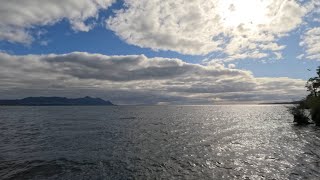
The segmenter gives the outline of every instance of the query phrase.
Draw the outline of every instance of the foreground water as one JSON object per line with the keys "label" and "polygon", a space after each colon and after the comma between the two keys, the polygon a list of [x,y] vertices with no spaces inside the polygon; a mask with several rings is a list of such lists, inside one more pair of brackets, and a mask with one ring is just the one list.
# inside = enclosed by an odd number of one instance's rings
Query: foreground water
{"label": "foreground water", "polygon": [[0,179],[320,179],[320,130],[313,126],[303,127],[297,127],[292,124],[292,118],[284,106],[278,105],[254,106],[247,105],[243,106],[153,106],[85,107],[0,107]]}

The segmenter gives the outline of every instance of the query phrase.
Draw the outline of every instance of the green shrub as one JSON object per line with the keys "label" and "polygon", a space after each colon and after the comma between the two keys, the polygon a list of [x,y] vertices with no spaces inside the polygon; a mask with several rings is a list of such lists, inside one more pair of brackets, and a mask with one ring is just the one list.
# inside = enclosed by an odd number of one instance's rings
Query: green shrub
{"label": "green shrub", "polygon": [[289,108],[290,113],[294,116],[294,121],[298,124],[309,124],[309,119],[305,112],[307,110],[308,110],[311,116],[311,120],[318,126],[320,126],[320,65],[317,70],[317,74],[318,76],[310,78],[307,82],[306,85],[307,89],[310,93],[306,98],[300,101],[299,105],[294,106]]}
{"label": "green shrub", "polygon": [[296,105],[292,107],[289,107],[289,111],[294,117],[294,122],[298,125],[305,125],[310,124],[309,119],[305,112],[305,110],[303,107],[302,109],[300,105]]}
{"label": "green shrub", "polygon": [[316,125],[320,125],[320,104],[319,102],[317,103],[312,106],[311,107],[310,111],[312,120],[313,120]]}

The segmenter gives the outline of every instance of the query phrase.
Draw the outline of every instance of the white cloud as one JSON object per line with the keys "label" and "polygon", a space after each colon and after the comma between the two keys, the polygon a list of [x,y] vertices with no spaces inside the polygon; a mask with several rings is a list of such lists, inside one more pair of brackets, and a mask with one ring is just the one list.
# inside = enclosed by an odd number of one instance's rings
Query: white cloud
{"label": "white cloud", "polygon": [[311,60],[319,60],[320,62],[320,27],[316,27],[311,29],[310,29],[302,36],[302,40],[300,44],[300,46],[306,47],[305,48],[305,54],[307,55],[303,56]]}
{"label": "white cloud", "polygon": [[320,22],[320,18],[315,18],[312,20],[319,23]]}
{"label": "white cloud", "polygon": [[143,55],[117,56],[109,56],[98,54],[91,54],[80,52],[73,53],[58,55],[54,54],[44,55],[34,55],[16,56],[5,53],[0,53],[0,92],[3,98],[19,98],[29,96],[84,96],[86,95],[104,97],[102,98],[110,99],[116,103],[129,104],[155,104],[160,103],[183,104],[202,104],[222,102],[246,101],[250,102],[255,101],[288,101],[305,96],[304,80],[285,78],[255,78],[250,71],[240,70],[231,65],[227,68],[223,64],[211,62],[207,65],[192,64],[184,62],[178,59],[156,58],[148,58]]}
{"label": "white cloud", "polygon": [[[281,59],[281,52],[286,46],[279,43],[279,39],[287,35],[302,24],[304,17],[310,12],[315,16],[311,17],[316,20],[319,13],[319,1],[315,0],[302,1],[292,0],[266,0],[262,1],[252,0],[241,1],[235,0],[195,0],[191,1],[179,0],[124,0],[125,7],[116,12],[116,16],[106,19],[107,27],[112,30],[127,43],[155,50],[168,50],[191,55],[206,55],[212,52],[217,52],[219,60],[227,62],[242,59],[251,59],[272,58]],[[100,11],[108,8],[115,0],[32,0],[16,1],[0,0],[0,40],[22,43],[31,43],[37,35],[35,31],[37,26],[51,25],[66,19],[74,31],[89,31],[96,25],[95,21]]]}
{"label": "white cloud", "polygon": [[[141,0],[137,1],[133,0],[125,0],[126,8],[117,12],[116,16],[107,20],[107,26],[126,42],[140,47],[151,48],[155,50],[169,50],[178,52],[183,54],[198,55],[205,55],[212,52],[223,52],[226,56],[226,61],[230,61],[238,59],[250,58],[261,59],[276,53],[277,58],[281,58],[279,53],[286,47],[277,43],[280,38],[286,35],[300,25],[304,16],[313,8],[312,2],[301,4],[297,1],[279,0],[267,0],[263,1],[251,0],[244,1],[232,0],[195,0],[191,1],[177,0]],[[272,50],[272,54],[267,52]]]}
{"label": "white cloud", "polygon": [[306,55],[303,54],[301,54],[296,57],[297,59],[301,59]]}
{"label": "white cloud", "polygon": [[282,53],[278,52],[274,52],[275,58],[277,60],[283,59]]}
{"label": "white cloud", "polygon": [[231,69],[237,68],[236,67],[236,65],[234,64],[228,64],[228,68]]}
{"label": "white cloud", "polygon": [[70,23],[73,30],[80,31],[88,31],[92,28],[92,24],[85,23],[89,18],[93,18],[97,17],[99,10],[108,8],[114,0],[42,0],[24,0],[20,1],[12,0],[0,0],[0,40],[7,40],[11,42],[28,43],[32,42],[33,38],[29,31],[36,26],[50,25],[58,22],[64,19],[68,20]]}
{"label": "white cloud", "polygon": [[310,6],[311,12],[309,16],[309,20],[313,21],[314,22],[320,22],[320,17],[319,19],[320,13],[320,1],[318,0],[312,0],[312,2]]}

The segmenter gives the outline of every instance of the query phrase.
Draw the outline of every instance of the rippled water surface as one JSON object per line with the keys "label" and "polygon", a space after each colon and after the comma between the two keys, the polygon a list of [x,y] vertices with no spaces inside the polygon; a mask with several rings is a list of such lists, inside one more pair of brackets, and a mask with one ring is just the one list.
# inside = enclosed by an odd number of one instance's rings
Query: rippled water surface
{"label": "rippled water surface", "polygon": [[292,118],[284,106],[278,105],[253,106],[249,105],[237,106],[153,106],[85,107],[0,107],[0,179],[320,179],[320,129],[311,125],[307,127],[297,127],[292,124]]}

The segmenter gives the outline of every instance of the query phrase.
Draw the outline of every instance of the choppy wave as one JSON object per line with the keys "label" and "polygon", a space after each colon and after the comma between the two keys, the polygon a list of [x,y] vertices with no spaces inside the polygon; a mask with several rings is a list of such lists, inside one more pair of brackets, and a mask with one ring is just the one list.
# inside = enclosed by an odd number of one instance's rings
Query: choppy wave
{"label": "choppy wave", "polygon": [[280,105],[270,105],[256,106],[246,105],[244,106],[187,106],[91,107],[0,107],[0,179],[320,179],[320,129],[311,125],[304,127],[298,127],[293,124],[291,115],[287,113],[286,108]]}

